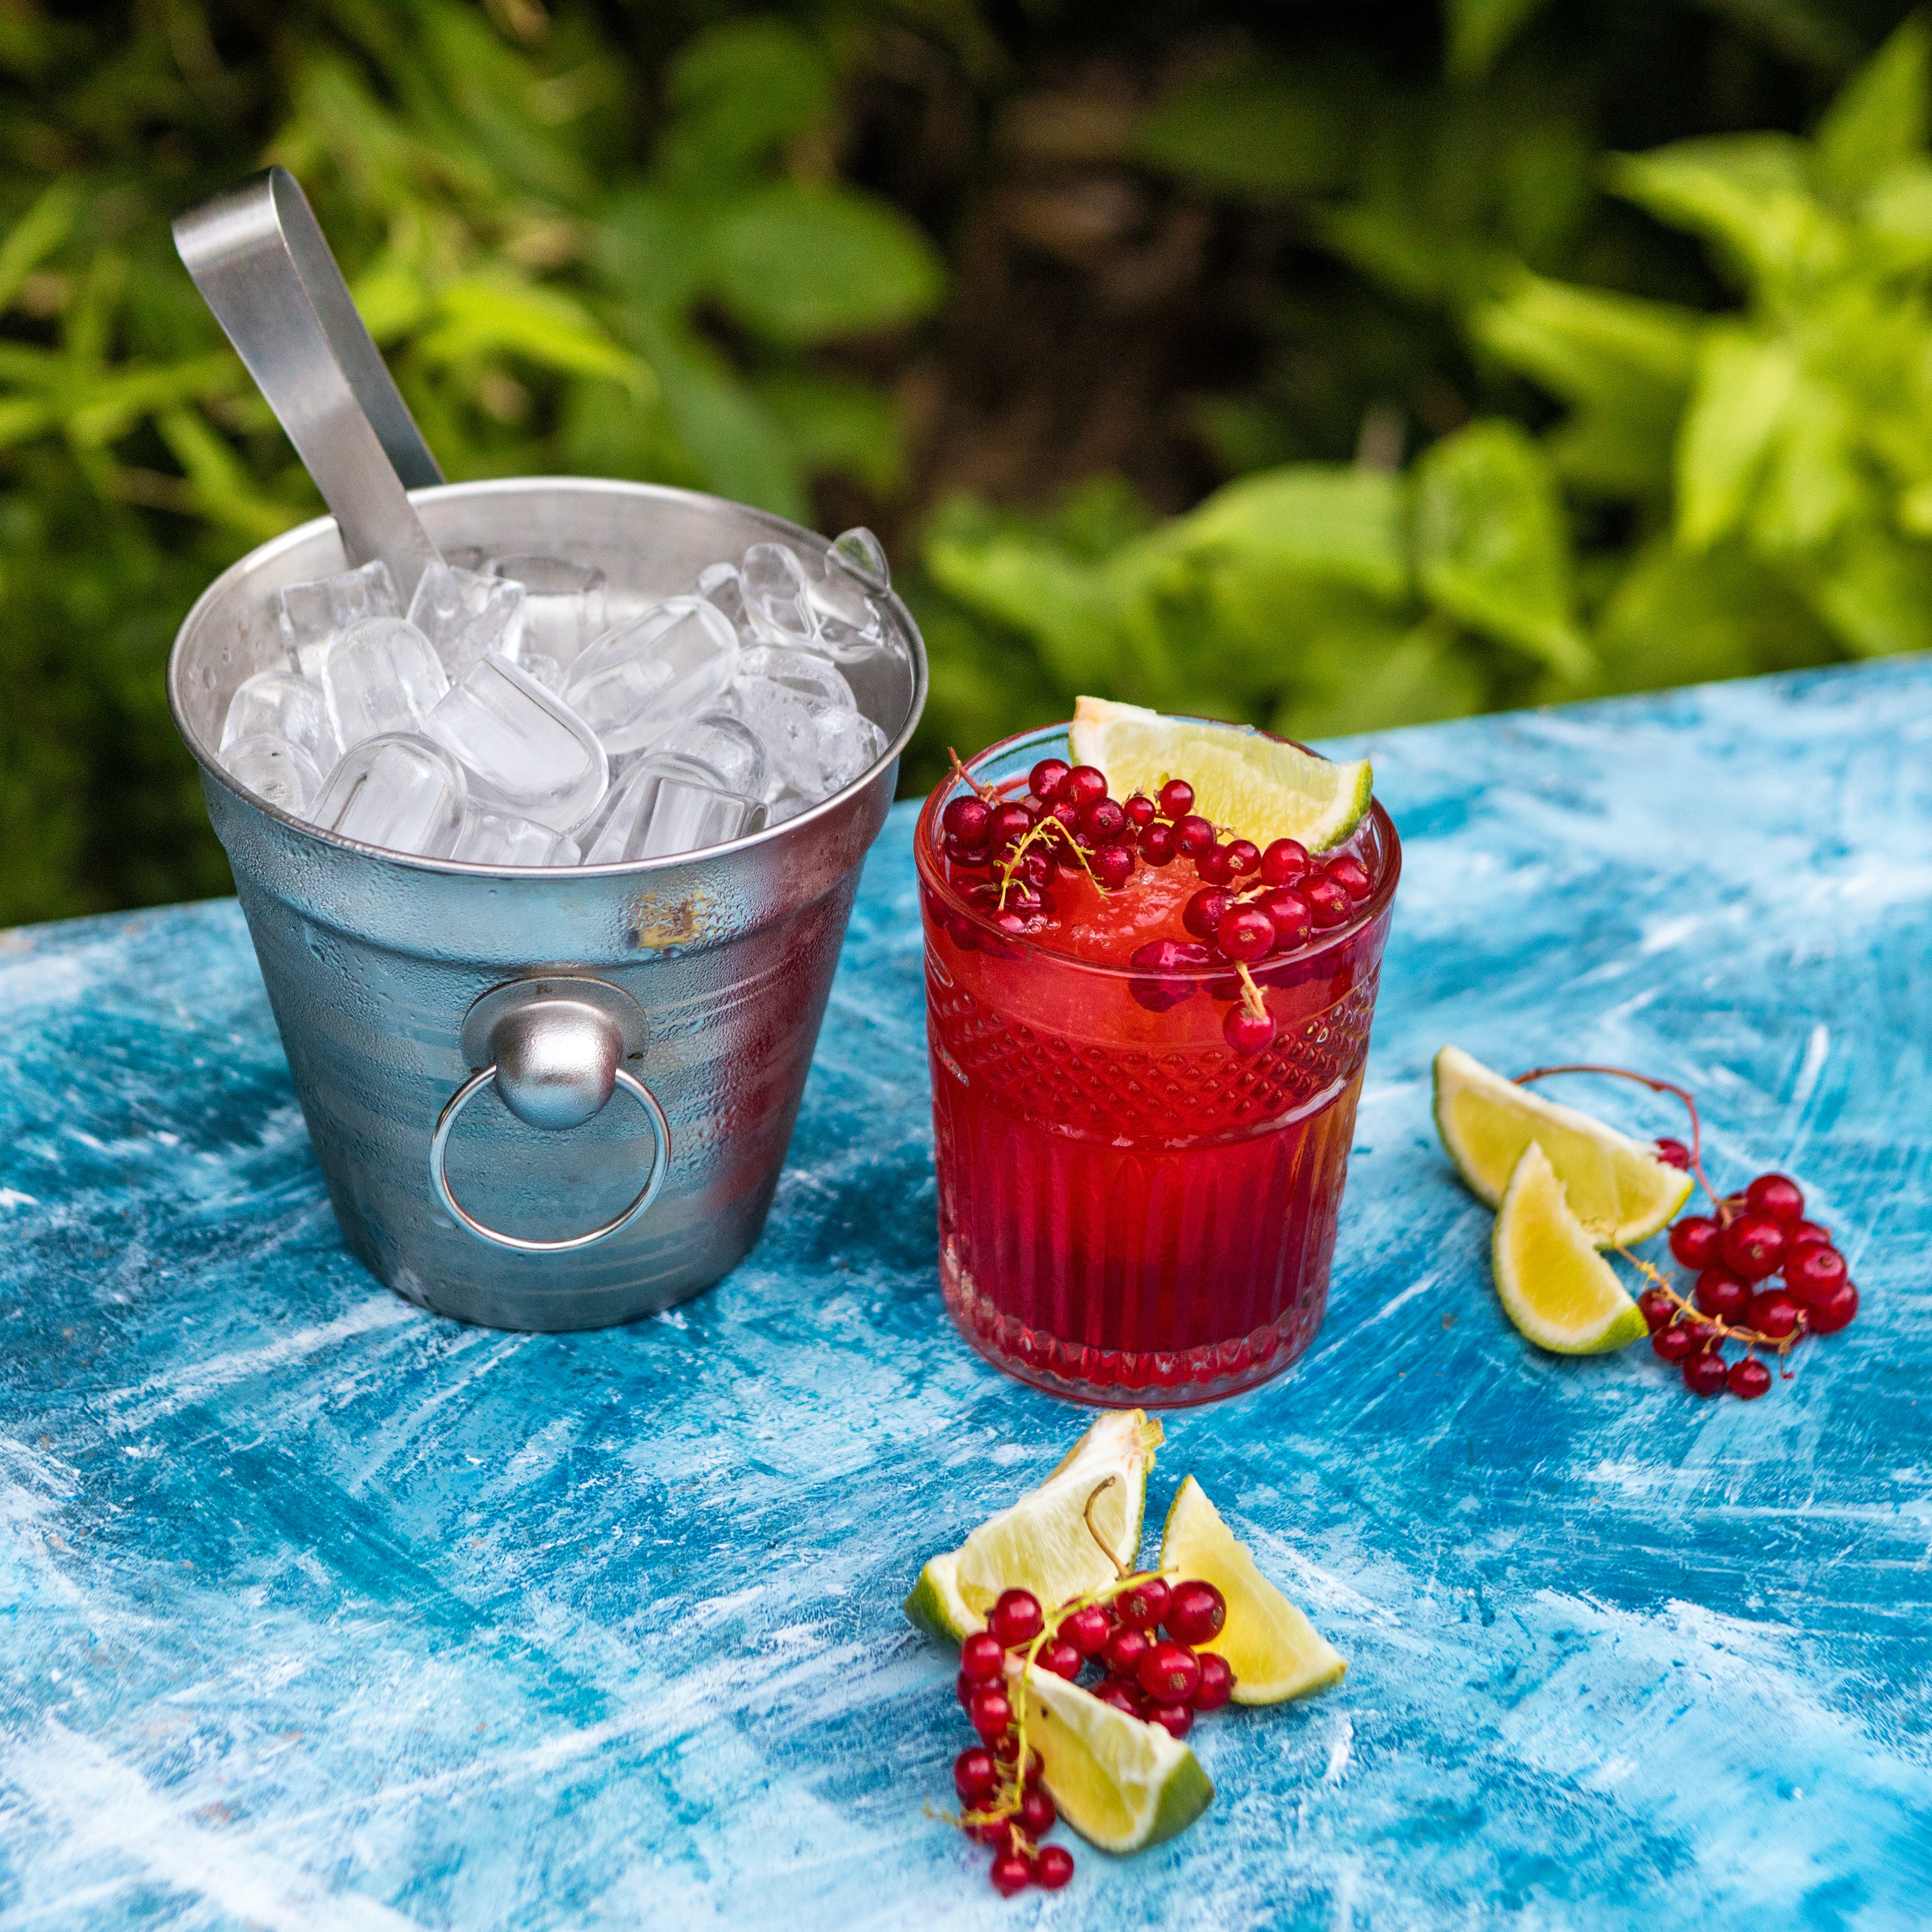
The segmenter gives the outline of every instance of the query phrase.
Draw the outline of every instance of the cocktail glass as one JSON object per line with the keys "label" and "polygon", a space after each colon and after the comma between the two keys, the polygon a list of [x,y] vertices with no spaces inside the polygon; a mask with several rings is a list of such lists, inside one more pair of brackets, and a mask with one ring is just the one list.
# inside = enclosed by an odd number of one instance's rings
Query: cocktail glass
{"label": "cocktail glass", "polygon": [[[966,1338],[998,1366],[1034,1385],[1105,1406],[1179,1406],[1221,1398],[1280,1374],[1302,1353],[1320,1325],[1401,849],[1393,823],[1376,803],[1349,845],[1368,867],[1373,890],[1346,922],[1252,969],[1277,1029],[1274,1043],[1254,1056],[1230,1049],[1222,1024],[1238,986],[1229,966],[1148,974],[1074,957],[1037,939],[1002,934],[946,876],[940,815],[966,786],[956,773],[926,801],[915,834],[925,935],[942,1282],[947,1308]],[[1068,754],[1064,725],[996,743],[965,767],[976,782],[1017,796],[1036,761]]]}

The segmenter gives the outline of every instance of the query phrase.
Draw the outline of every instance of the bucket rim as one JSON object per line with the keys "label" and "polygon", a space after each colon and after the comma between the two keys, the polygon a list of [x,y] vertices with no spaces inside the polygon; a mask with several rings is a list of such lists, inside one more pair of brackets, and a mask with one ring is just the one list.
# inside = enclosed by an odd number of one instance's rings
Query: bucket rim
{"label": "bucket rim", "polygon": [[[210,607],[239,579],[328,530],[340,530],[334,518],[326,512],[254,548],[224,569],[205,587],[182,621],[170,646],[165,682],[170,712],[178,734],[203,772],[244,806],[320,844],[405,869],[463,876],[554,883],[663,874],[777,841],[797,828],[828,817],[876,782],[902,757],[922,719],[930,688],[924,637],[896,589],[884,594],[910,648],[914,685],[905,720],[880,757],[851,782],[802,812],[759,832],[718,845],[634,862],[609,862],[566,867],[508,868],[401,853],[343,837],[284,811],[238,785],[188,727],[182,688],[183,647]],[[540,489],[714,506],[763,526],[776,536],[829,555],[830,540],[774,512],[715,494],[666,484],[564,475],[479,478],[425,487],[406,492],[412,505],[431,505],[451,499],[505,495]]]}

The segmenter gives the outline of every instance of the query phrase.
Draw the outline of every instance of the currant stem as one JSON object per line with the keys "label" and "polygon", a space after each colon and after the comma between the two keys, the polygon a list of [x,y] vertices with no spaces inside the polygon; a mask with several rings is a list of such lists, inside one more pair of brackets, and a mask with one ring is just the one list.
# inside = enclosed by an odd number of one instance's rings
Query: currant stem
{"label": "currant stem", "polygon": [[1094,1540],[1114,1568],[1117,1578],[1125,1576],[1128,1573],[1093,1521],[1092,1512],[1099,1497],[1119,1480],[1118,1475],[1110,1474],[1097,1484],[1090,1494],[1083,1511],[1083,1520]]}
{"label": "currant stem", "polygon": [[1264,1019],[1269,1017],[1260,990],[1245,962],[1237,962],[1236,969],[1243,988],[1242,999],[1244,1009],[1253,1017]]}
{"label": "currant stem", "polygon": [[947,752],[951,768],[950,776],[969,787],[982,801],[990,805],[998,803],[999,795],[996,788],[974,778],[965,767],[955,749],[949,745]]}
{"label": "currant stem", "polygon": [[1672,1302],[1678,1312],[1709,1324],[1717,1330],[1720,1339],[1742,1340],[1748,1353],[1760,1346],[1777,1351],[1779,1358],[1783,1378],[1792,1378],[1784,1366],[1790,1351],[1809,1330],[1802,1309],[1799,1324],[1786,1337],[1772,1337],[1757,1330],[1726,1323],[1722,1318],[1708,1314],[1679,1293],[1654,1264],[1618,1244],[1613,1250],[1633,1266],[1656,1288],[1662,1292]]}
{"label": "currant stem", "polygon": [[1732,1216],[1729,1199],[1718,1196],[1708,1179],[1701,1161],[1701,1123],[1695,1099],[1689,1090],[1675,1083],[1652,1078],[1620,1066],[1590,1064],[1580,1064],[1538,1067],[1515,1077],[1514,1084],[1526,1084],[1544,1078],[1565,1074],[1587,1074],[1625,1078],[1642,1085],[1654,1092],[1667,1092],[1679,1098],[1688,1110],[1692,1135],[1690,1154],[1692,1170],[1714,1207],[1720,1226],[1726,1225]]}
{"label": "currant stem", "polygon": [[1104,896],[1107,892],[1093,873],[1090,864],[1072,834],[1060,820],[1049,815],[1035,823],[1016,844],[1013,851],[1000,867],[1001,884],[998,909],[1004,910],[1007,895],[1022,860],[1029,848],[1055,830],[1064,838],[1096,890]]}

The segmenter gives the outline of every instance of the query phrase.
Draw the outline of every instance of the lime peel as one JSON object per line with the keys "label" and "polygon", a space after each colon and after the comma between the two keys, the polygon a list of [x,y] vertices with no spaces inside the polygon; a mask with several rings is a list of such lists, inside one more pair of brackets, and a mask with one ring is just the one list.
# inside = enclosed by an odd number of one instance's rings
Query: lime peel
{"label": "lime peel", "polygon": [[1528,1340],[1552,1352],[1573,1355],[1609,1352],[1643,1337],[1649,1332],[1646,1320],[1568,1203],[1564,1187],[1541,1144],[1532,1140],[1519,1158],[1496,1217],[1492,1241],[1497,1293],[1512,1322]]}

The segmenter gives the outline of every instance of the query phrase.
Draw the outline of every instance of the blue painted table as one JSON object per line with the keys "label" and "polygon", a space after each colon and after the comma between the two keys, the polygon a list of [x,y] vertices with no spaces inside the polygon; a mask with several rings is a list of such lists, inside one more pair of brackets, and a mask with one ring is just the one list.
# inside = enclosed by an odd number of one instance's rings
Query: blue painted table
{"label": "blue painted table", "polygon": [[[1324,1330],[1297,1370],[1246,1398],[1169,1418],[1152,1507],[1190,1469],[1352,1661],[1345,1685],[1306,1704],[1213,1720],[1196,1737],[1220,1797],[1182,1839],[1130,1862],[1084,1853],[1069,1892],[1002,1905],[972,1849],[924,1810],[950,1800],[953,1665],[897,1613],[919,1564],[1048,1467],[1084,1418],[982,1366],[946,1325],[938,1294],[909,808],[901,808],[872,860],[776,1212],[756,1256],[710,1296],[628,1330],[520,1337],[425,1316],[379,1288],[338,1245],[238,914],[225,902],[14,934],[0,941],[0,1921],[9,1927],[1140,1926],[1907,1926],[1932,1917],[1932,1340],[1927,1148],[1932,1133],[1932,668],[1905,664],[1394,734],[1373,746],[1407,854]],[[1568,1362],[1530,1352],[1502,1319],[1487,1282],[1488,1216],[1453,1181],[1430,1130],[1429,1060],[1446,1038],[1502,1066],[1587,1057],[1676,1075],[1703,1094],[1718,1177],[1788,1167],[1846,1241],[1865,1312],[1756,1405],[1696,1402],[1647,1351]],[[1636,1089],[1576,1094],[1643,1133],[1679,1124]]]}

